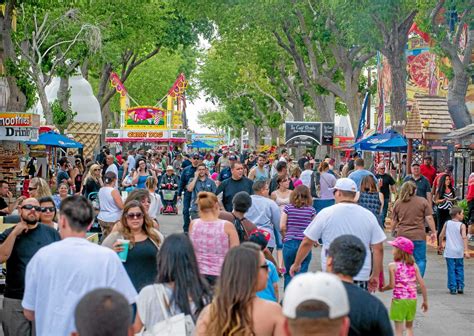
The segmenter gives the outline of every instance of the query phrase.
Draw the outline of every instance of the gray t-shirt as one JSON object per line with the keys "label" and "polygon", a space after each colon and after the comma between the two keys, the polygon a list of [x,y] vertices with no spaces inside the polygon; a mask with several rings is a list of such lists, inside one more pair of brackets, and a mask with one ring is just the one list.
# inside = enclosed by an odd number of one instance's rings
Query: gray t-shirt
{"label": "gray t-shirt", "polygon": [[[196,202],[198,193],[202,191],[210,192],[215,193],[217,189],[217,187],[214,181],[208,177],[207,176],[205,180],[204,181],[200,180],[197,181],[193,190],[192,195],[191,202],[191,206],[190,210],[193,211],[198,211],[197,203]],[[192,182],[194,178],[193,178],[188,182],[190,183]]]}
{"label": "gray t-shirt", "polygon": [[417,179],[410,175],[405,177],[404,182],[411,181],[413,181],[416,185],[416,195],[423,198],[427,199],[427,193],[431,192],[431,187],[429,182],[427,178],[422,175]]}

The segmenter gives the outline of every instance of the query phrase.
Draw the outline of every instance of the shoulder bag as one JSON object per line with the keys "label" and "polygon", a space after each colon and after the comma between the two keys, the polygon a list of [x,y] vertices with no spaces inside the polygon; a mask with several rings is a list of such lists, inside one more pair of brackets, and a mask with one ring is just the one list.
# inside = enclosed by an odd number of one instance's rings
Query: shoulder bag
{"label": "shoulder bag", "polygon": [[142,336],[178,336],[176,335],[190,336],[192,335],[195,327],[192,317],[183,313],[175,314],[177,315],[170,316],[170,312],[168,308],[167,300],[167,296],[162,284],[156,284],[152,286],[155,290],[155,291],[159,305],[165,319],[159,322],[158,322],[149,329],[143,332]]}

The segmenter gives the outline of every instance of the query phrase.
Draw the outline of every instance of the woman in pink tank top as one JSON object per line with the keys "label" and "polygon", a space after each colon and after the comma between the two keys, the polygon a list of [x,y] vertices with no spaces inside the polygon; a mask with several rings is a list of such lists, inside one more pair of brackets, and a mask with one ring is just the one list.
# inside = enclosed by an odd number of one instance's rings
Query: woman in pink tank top
{"label": "woman in pink tank top", "polygon": [[231,222],[218,219],[219,207],[218,200],[215,194],[208,192],[200,192],[197,197],[197,201],[199,212],[199,218],[194,220],[190,223],[189,234],[191,240],[193,244],[201,274],[205,276],[211,286],[214,286],[217,278],[220,274],[222,265],[225,257],[229,249],[240,244],[237,232],[234,226]]}

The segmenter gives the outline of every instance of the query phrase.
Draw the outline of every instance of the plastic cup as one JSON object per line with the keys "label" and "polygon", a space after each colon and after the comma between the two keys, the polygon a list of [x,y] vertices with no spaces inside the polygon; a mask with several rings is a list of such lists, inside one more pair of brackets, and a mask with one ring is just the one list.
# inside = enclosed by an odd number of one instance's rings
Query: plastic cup
{"label": "plastic cup", "polygon": [[122,262],[126,262],[127,260],[129,248],[129,244],[130,242],[129,240],[121,239],[116,240],[118,241],[123,249],[122,251],[118,252],[118,255],[120,259]]}

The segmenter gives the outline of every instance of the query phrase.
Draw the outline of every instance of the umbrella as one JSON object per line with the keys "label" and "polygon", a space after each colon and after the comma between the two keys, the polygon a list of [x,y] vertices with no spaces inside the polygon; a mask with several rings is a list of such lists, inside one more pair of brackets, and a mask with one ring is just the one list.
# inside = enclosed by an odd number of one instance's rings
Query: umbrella
{"label": "umbrella", "polygon": [[83,145],[80,143],[70,139],[63,135],[51,131],[44,133],[40,134],[37,141],[28,141],[26,145],[42,145],[54,147],[69,148],[83,148]]}
{"label": "umbrella", "polygon": [[407,143],[406,139],[402,135],[397,132],[393,130],[389,130],[382,134],[374,134],[356,143],[351,146],[358,150],[367,151],[380,151],[403,152],[407,152]]}
{"label": "umbrella", "polygon": [[202,149],[210,149],[214,148],[213,146],[209,145],[204,142],[197,140],[195,141],[188,146],[190,147]]}

